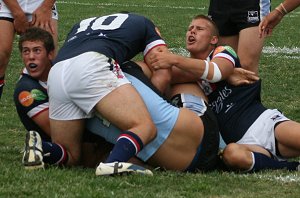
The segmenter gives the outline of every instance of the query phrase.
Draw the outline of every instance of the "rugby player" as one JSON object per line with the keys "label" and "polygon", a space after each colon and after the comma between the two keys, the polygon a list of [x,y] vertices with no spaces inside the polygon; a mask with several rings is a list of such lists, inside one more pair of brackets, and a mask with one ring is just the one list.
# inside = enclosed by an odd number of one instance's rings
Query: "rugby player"
{"label": "rugby player", "polygon": [[[48,74],[50,70],[55,53],[55,46],[51,34],[45,30],[33,27],[28,29],[20,36],[19,43],[19,47],[22,59],[25,66],[16,85],[14,93],[14,100],[17,112],[20,119],[27,131],[31,131],[26,136],[26,146],[23,158],[23,163],[26,169],[31,169],[43,167],[45,162],[47,164],[56,164],[63,165],[66,161],[63,148],[56,144],[51,142],[51,136],[49,120],[49,100],[47,92],[47,82]],[[94,163],[96,153],[96,142],[100,142],[101,140],[91,133],[86,132],[84,136],[83,153],[82,165],[87,166],[92,166]],[[31,150],[29,148],[33,146],[33,142],[29,142],[31,135],[33,139],[39,138],[41,140],[41,144],[37,146],[37,150],[43,148],[44,156],[42,156],[40,152],[35,153],[38,155],[29,154]],[[31,158],[36,156],[37,160]],[[104,145],[102,150],[105,150]],[[43,158],[45,160],[38,160]]]}
{"label": "rugby player", "polygon": [[[250,79],[249,85],[232,85],[232,80],[229,74],[241,67],[237,56],[234,51],[230,48],[223,46],[204,48],[199,48],[204,41],[215,41],[213,37],[206,37],[212,33],[211,28],[215,26],[210,20],[203,16],[192,19],[187,35],[187,48],[190,53],[192,58],[181,57],[177,55],[168,53],[159,53],[153,55],[152,62],[154,68],[168,68],[174,65],[177,68],[190,75],[188,80],[191,80],[193,76],[198,78],[198,83],[207,96],[210,106],[215,113],[217,117],[221,134],[226,144],[223,154],[223,160],[228,167],[234,170],[253,172],[265,169],[277,169],[298,170],[299,161],[287,161],[287,159],[300,156],[300,145],[298,140],[300,137],[300,124],[289,119],[276,109],[267,109],[261,102],[260,94],[261,92],[261,82],[258,77]],[[206,71],[203,77],[203,67]]]}

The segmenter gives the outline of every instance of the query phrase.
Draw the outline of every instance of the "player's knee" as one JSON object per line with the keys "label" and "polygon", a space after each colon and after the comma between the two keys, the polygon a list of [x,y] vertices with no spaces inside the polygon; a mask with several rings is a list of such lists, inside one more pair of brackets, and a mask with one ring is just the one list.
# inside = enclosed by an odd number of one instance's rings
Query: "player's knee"
{"label": "player's knee", "polygon": [[229,143],[225,148],[223,152],[223,160],[226,165],[230,167],[239,167],[241,163],[242,165],[243,163],[244,158],[241,150],[239,145],[235,143]]}

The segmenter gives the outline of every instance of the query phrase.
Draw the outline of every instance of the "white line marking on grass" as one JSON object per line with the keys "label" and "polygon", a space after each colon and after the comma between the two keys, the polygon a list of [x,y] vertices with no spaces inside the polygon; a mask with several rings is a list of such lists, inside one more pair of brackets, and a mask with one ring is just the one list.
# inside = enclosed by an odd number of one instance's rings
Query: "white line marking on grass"
{"label": "white line marking on grass", "polygon": [[279,54],[277,53],[284,54],[299,54],[300,52],[300,48],[298,47],[289,48],[284,46],[283,48],[279,47],[269,46],[267,46],[263,48],[263,53],[272,54]]}
{"label": "white line marking on grass", "polygon": [[280,48],[282,47],[267,46],[263,48],[263,52],[267,58],[268,57],[269,57],[281,55],[280,57],[286,59],[300,59],[300,48],[296,47],[290,48],[286,47]]}
{"label": "white line marking on grass", "polygon": [[80,2],[76,2],[72,1],[73,2],[65,1],[58,1],[55,3],[60,4],[78,5],[87,6],[111,6],[128,7],[139,7],[156,8],[164,8],[177,9],[181,9],[198,10],[204,10],[207,8],[203,7],[193,7],[175,6],[170,6],[166,5],[164,6],[146,5],[130,4],[112,3],[91,3],[87,2],[87,3]]}
{"label": "white line marking on grass", "polygon": [[299,175],[295,174],[290,174],[292,175],[278,175],[280,176],[272,175],[255,175],[260,179],[266,179],[272,181],[279,181],[284,183],[299,182],[300,182],[300,178]]}

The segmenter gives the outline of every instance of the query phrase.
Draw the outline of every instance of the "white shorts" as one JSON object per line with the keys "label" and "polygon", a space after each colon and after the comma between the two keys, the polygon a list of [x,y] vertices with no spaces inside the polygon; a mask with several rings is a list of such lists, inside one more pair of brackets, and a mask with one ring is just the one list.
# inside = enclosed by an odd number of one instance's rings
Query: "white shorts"
{"label": "white shorts", "polygon": [[[18,0],[18,2],[20,6],[23,10],[27,17],[28,21],[31,21],[32,19],[32,13],[42,4],[44,0]],[[0,1],[0,17],[14,18],[11,12],[4,2],[1,0]],[[58,20],[58,14],[57,9],[55,3],[52,9],[52,18]]]}
{"label": "white shorts", "polygon": [[120,69],[119,65],[111,59],[103,55],[96,52],[87,52],[75,57],[57,63],[51,68],[48,79],[49,109],[49,118],[57,120],[70,120],[88,118],[92,116],[94,106],[105,96],[118,87],[125,84],[130,83]]}
{"label": "white shorts", "polygon": [[276,155],[275,133],[274,130],[276,123],[289,120],[289,119],[276,109],[268,109],[262,113],[250,127],[244,135],[237,143],[240,144],[244,144],[257,145],[262,147],[269,151],[273,156],[279,159],[281,158]]}

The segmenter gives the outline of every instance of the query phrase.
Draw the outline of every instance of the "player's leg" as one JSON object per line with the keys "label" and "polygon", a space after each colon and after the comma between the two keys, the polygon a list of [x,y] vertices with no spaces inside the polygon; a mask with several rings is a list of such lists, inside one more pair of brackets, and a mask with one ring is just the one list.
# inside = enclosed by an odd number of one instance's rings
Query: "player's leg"
{"label": "player's leg", "polygon": [[125,132],[120,135],[116,144],[111,154],[105,162],[112,162],[117,161],[126,162],[143,148],[143,145],[151,141],[156,135],[156,129],[154,124],[152,120],[142,99],[135,89],[130,84],[126,84],[117,88],[104,97],[96,106],[96,110],[101,113],[101,115],[112,123],[113,123]]}
{"label": "player's leg", "polygon": [[263,48],[264,42],[264,38],[260,38],[256,35],[258,35],[258,26],[256,26],[252,27],[246,28],[240,31],[239,36],[239,40],[238,44],[237,53],[240,59],[241,64],[243,68],[254,72],[258,74],[258,67],[261,53]]}
{"label": "player's leg", "polygon": [[11,55],[13,42],[14,37],[15,33],[14,29],[13,22],[8,19],[6,19],[0,18],[0,47],[1,45],[0,50],[0,99],[2,94],[4,83],[5,72],[8,65],[9,60]]}
{"label": "player's leg", "polygon": [[245,145],[234,143],[229,143],[225,148],[223,152],[222,159],[229,169],[240,171],[251,172],[263,170],[268,169],[277,169],[296,170],[300,163],[296,162],[280,161],[272,157],[268,151],[263,148],[259,146],[253,145]]}
{"label": "player's leg", "polygon": [[56,55],[59,48],[58,41],[58,20],[56,19],[52,19],[51,23],[53,28],[53,30],[52,34],[55,46],[55,55]]}
{"label": "player's leg", "polygon": [[237,53],[239,41],[239,35],[233,35],[231,36],[220,36],[219,38],[218,45],[227,45],[231,46]]}
{"label": "player's leg", "polygon": [[289,120],[278,124],[275,128],[275,135],[278,145],[278,150],[282,157],[287,158],[297,157],[300,156],[300,141],[299,143],[300,135],[300,123],[293,121]]}
{"label": "player's leg", "polygon": [[51,133],[52,142],[59,145],[64,148],[67,153],[68,158],[65,164],[69,166],[79,165],[81,157],[81,152],[82,138],[84,131],[84,120],[79,119],[77,120],[58,120],[50,119]]}

